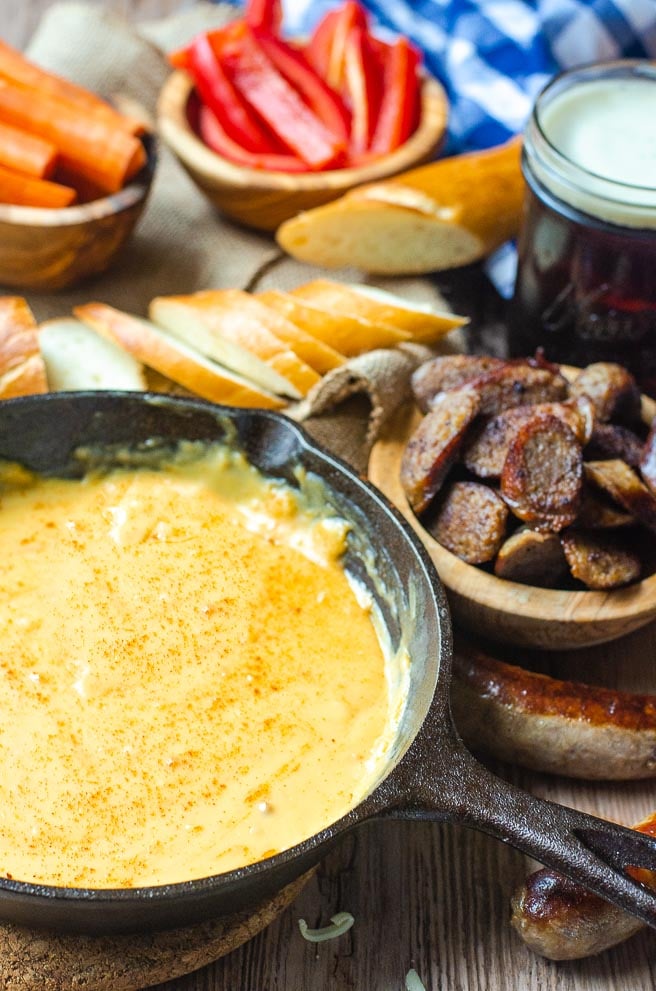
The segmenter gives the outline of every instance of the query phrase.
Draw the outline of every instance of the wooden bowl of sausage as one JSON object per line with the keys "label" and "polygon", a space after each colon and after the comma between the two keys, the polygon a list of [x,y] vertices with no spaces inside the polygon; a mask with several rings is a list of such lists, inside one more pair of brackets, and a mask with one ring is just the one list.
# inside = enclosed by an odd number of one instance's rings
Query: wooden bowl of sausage
{"label": "wooden bowl of sausage", "polygon": [[640,394],[632,377],[618,366],[600,362],[585,369],[558,368],[539,358],[504,362],[495,358],[458,355],[435,359],[418,368],[413,377],[415,403],[404,406],[372,449],[368,477],[391,499],[424,542],[446,587],[454,620],[464,631],[495,641],[551,650],[585,647],[614,640],[656,619],[656,463],[656,433],[649,430],[656,414],[656,403]]}

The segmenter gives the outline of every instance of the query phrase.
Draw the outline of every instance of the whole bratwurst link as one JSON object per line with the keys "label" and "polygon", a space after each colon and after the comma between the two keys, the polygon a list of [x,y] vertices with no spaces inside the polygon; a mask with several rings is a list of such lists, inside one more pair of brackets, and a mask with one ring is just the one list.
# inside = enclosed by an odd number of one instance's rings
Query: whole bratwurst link
{"label": "whole bratwurst link", "polygon": [[[531,874],[515,893],[512,899],[511,924],[528,947],[536,953],[553,960],[578,959],[599,953],[629,938],[645,927],[641,921],[552,870],[542,869]],[[632,828],[656,837],[656,812]],[[656,876],[641,871],[645,883],[656,886]]]}
{"label": "whole bratwurst link", "polygon": [[656,777],[656,697],[629,693],[570,681],[563,681],[497,660],[476,648],[461,644],[455,648],[452,694],[454,720],[465,742],[474,749],[481,749],[499,758],[535,770],[589,780],[632,780]]}

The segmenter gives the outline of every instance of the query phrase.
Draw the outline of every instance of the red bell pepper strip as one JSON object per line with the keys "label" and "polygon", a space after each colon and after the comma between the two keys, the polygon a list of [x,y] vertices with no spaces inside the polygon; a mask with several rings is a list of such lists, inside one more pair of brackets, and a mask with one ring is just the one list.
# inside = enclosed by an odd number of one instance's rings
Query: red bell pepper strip
{"label": "red bell pepper strip", "polygon": [[205,144],[220,155],[237,164],[260,170],[287,172],[308,172],[307,164],[295,156],[270,153],[257,153],[248,151],[232,140],[222,127],[218,119],[208,106],[203,105],[199,108],[198,117],[198,131]]}
{"label": "red bell pepper strip", "polygon": [[223,59],[224,67],[245,101],[251,106],[279,140],[314,170],[333,167],[343,160],[344,146],[328,129],[275,67],[251,34],[244,38],[238,50]]}
{"label": "red bell pepper strip", "polygon": [[278,34],[279,32],[282,20],[282,12],[280,0],[248,0],[245,15],[246,21],[251,28],[261,28],[274,34]]}
{"label": "red bell pepper strip", "polygon": [[382,96],[373,138],[370,146],[372,151],[379,154],[388,153],[403,144],[417,127],[420,108],[420,84],[418,72],[421,58],[419,51],[404,37],[399,37],[397,41],[389,47],[383,72]]}
{"label": "red bell pepper strip", "polygon": [[345,148],[348,142],[350,126],[350,116],[342,100],[317,73],[311,66],[303,53],[268,33],[254,28],[253,34],[262,49],[275,67],[302,96],[307,104]]}
{"label": "red bell pepper strip", "polygon": [[360,27],[363,31],[368,32],[368,23],[366,11],[354,0],[348,0],[339,8],[328,12],[317,25],[305,50],[309,62],[334,91],[340,92],[344,86],[345,72],[345,51],[348,36],[354,27]]}
{"label": "red bell pepper strip", "polygon": [[358,155],[369,149],[372,141],[381,99],[381,79],[378,63],[367,33],[357,26],[349,32],[344,53],[345,81],[352,117],[350,148],[353,154]]}
{"label": "red bell pepper strip", "polygon": [[[216,55],[221,42],[220,32],[212,32],[211,36],[202,34],[195,38],[190,47],[190,69],[202,101],[214,112],[226,133],[239,145],[248,151],[262,153],[277,151],[270,137],[250,109],[226,72],[223,60]],[[227,36],[232,40],[232,34]]]}

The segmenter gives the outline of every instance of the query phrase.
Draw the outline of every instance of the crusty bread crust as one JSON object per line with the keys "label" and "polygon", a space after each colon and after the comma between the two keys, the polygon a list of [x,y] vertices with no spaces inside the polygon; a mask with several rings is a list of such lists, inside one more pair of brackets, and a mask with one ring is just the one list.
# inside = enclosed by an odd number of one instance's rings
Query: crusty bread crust
{"label": "crusty bread crust", "polygon": [[46,392],[48,387],[45,366],[40,354],[36,321],[25,299],[21,297],[0,297],[0,399],[11,398],[19,396]]}

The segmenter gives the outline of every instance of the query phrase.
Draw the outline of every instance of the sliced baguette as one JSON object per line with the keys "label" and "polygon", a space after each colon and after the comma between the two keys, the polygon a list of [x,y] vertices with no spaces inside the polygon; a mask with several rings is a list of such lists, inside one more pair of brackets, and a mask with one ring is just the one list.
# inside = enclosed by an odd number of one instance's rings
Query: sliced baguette
{"label": "sliced baguette", "polygon": [[[336,350],[321,340],[295,324],[292,318],[293,304],[290,309],[285,292],[277,290],[266,290],[256,294],[253,298],[266,306],[267,310],[275,312],[286,324],[294,327],[297,340],[293,347],[296,354],[321,375],[344,364],[346,358]],[[276,324],[273,329],[281,339],[285,339]],[[288,343],[292,344],[291,339]]]}
{"label": "sliced baguette", "polygon": [[380,182],[358,187],[332,203],[304,212],[282,224],[276,234],[279,245],[291,255],[303,261],[327,267],[353,266],[363,271],[381,274],[418,274],[454,268],[480,260],[516,234],[520,224],[524,193],[524,183],[520,166],[521,142],[516,139],[496,148],[445,158]]}
{"label": "sliced baguette", "polygon": [[313,305],[326,311],[340,313],[368,321],[372,324],[395,328],[406,333],[415,341],[427,344],[436,342],[451,330],[468,322],[466,318],[443,312],[437,312],[429,306],[414,305],[391,293],[372,287],[352,286],[321,278],[304,285],[293,292]]}
{"label": "sliced baguette", "polygon": [[307,394],[310,389],[321,377],[269,329],[266,322],[258,318],[246,301],[251,300],[247,293],[239,291],[208,290],[185,296],[156,297],[150,304],[149,315],[152,321],[209,357],[251,380],[267,391],[297,399]]}
{"label": "sliced baguette", "polygon": [[19,396],[46,392],[48,387],[45,365],[40,353],[37,325],[29,306],[23,297],[0,297],[0,400]]}
{"label": "sliced baguette", "polygon": [[80,321],[72,318],[62,318],[47,321],[39,326],[39,340],[41,352],[45,364],[48,383],[50,391],[77,391],[111,389],[133,391],[143,391],[147,387],[141,363],[116,344],[97,333]]}
{"label": "sliced baguette", "polygon": [[278,409],[285,405],[280,398],[259,388],[240,376],[222,367],[150,322],[99,302],[92,302],[74,308],[75,315],[96,332],[123,348],[141,363],[204,399],[232,406]]}
{"label": "sliced baguette", "polygon": [[411,340],[409,332],[384,324],[377,324],[362,317],[331,308],[316,305],[313,300],[305,299],[305,285],[288,292],[279,292],[277,304],[296,325],[344,356],[349,358],[377,348],[389,348]]}

